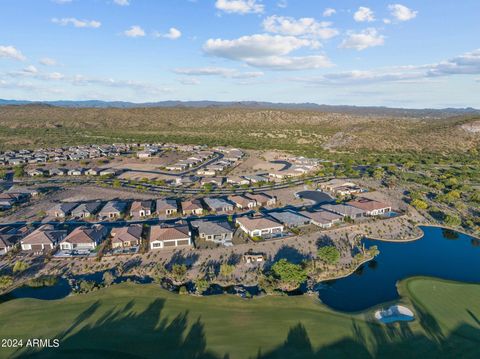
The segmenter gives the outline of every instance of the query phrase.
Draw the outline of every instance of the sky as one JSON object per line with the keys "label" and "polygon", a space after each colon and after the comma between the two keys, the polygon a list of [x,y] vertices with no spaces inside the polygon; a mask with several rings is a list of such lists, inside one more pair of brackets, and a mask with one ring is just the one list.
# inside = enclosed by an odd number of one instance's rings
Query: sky
{"label": "sky", "polygon": [[346,0],[0,0],[0,98],[30,100],[95,100],[143,102],[173,100],[262,101],[293,103],[313,102],[319,104],[402,107],[415,108],[480,107],[480,1],[476,0],[366,0],[362,1]]}

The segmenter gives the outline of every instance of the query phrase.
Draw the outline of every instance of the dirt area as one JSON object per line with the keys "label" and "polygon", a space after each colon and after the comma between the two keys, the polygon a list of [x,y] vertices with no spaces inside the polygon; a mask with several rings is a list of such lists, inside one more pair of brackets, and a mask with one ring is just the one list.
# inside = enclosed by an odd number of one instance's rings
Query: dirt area
{"label": "dirt area", "polygon": [[310,190],[309,186],[305,185],[294,187],[276,190],[265,192],[269,195],[277,197],[277,204],[279,207],[288,205],[297,206],[307,205],[311,204],[310,201],[295,197],[295,193],[305,190]]}
{"label": "dirt area", "polygon": [[239,165],[229,174],[234,176],[249,175],[254,174],[260,172],[265,172],[276,171],[280,170],[285,166],[281,164],[270,163],[270,161],[280,160],[286,158],[287,154],[281,152],[275,151],[246,151],[247,156],[240,165]]}
{"label": "dirt area", "polygon": [[141,159],[134,157],[122,157],[117,159],[109,165],[111,167],[121,169],[144,170],[158,170],[168,165],[176,163],[180,160],[188,158],[192,154],[188,152],[183,152],[169,151],[167,152],[163,152],[157,156],[152,157],[147,159]]}

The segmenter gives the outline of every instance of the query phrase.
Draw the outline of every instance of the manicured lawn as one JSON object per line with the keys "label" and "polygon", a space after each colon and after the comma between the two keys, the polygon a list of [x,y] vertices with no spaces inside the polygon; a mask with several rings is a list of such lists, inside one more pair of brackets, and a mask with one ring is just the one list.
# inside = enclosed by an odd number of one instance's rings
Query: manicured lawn
{"label": "manicured lawn", "polygon": [[371,313],[351,315],[332,312],[312,297],[269,297],[246,300],[232,296],[194,297],[172,294],[152,285],[123,284],[89,294],[73,296],[60,301],[45,301],[25,299],[0,304],[0,338],[61,338],[61,348],[48,349],[35,353],[29,351],[0,348],[0,358],[18,355],[32,354],[36,357],[110,358],[224,358],[226,354],[230,358],[369,358],[374,357],[405,358],[478,357],[480,352],[480,326],[476,318],[480,317],[480,285],[465,285],[418,278],[402,283],[401,288],[406,303],[412,298],[415,309],[421,311],[421,320],[408,324],[385,326],[365,320]]}

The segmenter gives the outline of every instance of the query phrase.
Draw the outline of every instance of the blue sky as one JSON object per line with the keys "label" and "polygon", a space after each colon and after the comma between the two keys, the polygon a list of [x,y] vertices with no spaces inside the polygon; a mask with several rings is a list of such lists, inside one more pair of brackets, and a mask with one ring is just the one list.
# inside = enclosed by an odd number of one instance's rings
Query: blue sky
{"label": "blue sky", "polygon": [[0,5],[0,98],[38,100],[72,99],[77,100],[97,99],[141,102],[169,100],[210,100],[233,101],[246,100],[407,107],[480,107],[480,20],[480,0],[449,1],[429,0],[370,1],[282,0],[1,0]]}

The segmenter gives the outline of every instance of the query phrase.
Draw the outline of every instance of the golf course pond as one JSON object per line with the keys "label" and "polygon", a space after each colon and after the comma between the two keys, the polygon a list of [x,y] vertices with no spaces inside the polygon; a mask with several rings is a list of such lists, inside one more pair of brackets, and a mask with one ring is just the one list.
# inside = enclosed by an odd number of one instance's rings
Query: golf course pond
{"label": "golf course pond", "polygon": [[[323,303],[332,309],[344,312],[356,312],[365,310],[377,305],[399,299],[396,285],[398,281],[415,276],[426,276],[449,280],[472,283],[480,283],[480,240],[464,234],[436,227],[421,227],[425,234],[421,239],[409,242],[386,242],[367,239],[363,240],[366,247],[377,246],[380,253],[375,259],[360,266],[355,272],[348,276],[340,279],[319,283],[314,288]],[[23,287],[18,288],[0,298],[0,303],[18,298],[32,298],[48,300],[59,299],[66,297],[72,292],[71,287],[66,279],[60,278],[55,285],[37,288]],[[233,286],[223,288],[215,284],[205,291],[205,295],[235,294],[246,298],[262,294],[258,287]],[[74,277],[75,280],[87,280],[102,284],[103,272]],[[128,281],[138,283],[152,283],[152,278],[128,277],[117,277],[113,283]],[[174,292],[178,292],[179,286],[167,285],[163,287]],[[195,292],[195,287],[192,282],[186,285],[188,291]],[[302,289],[290,295],[297,295],[307,291],[306,286],[302,286]]]}
{"label": "golf course pond", "polygon": [[366,247],[376,245],[381,252],[375,259],[361,266],[352,274],[344,278],[318,284],[315,288],[322,302],[333,309],[346,312],[355,312],[364,310],[379,304],[399,299],[396,285],[398,281],[415,276],[427,276],[456,281],[474,283],[480,283],[480,240],[457,232],[435,227],[421,227],[425,235],[420,239],[415,241],[399,243],[364,240]]}

